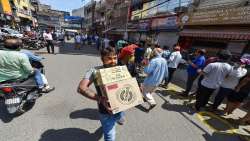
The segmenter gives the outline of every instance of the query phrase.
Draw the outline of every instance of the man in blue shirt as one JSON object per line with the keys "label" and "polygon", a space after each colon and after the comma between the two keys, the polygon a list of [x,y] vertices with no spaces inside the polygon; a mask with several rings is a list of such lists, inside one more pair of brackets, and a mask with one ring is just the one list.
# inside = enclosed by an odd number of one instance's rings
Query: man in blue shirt
{"label": "man in blue shirt", "polygon": [[159,48],[155,48],[152,53],[153,54],[153,58],[150,61],[148,65],[148,66],[145,67],[144,71],[147,75],[147,76],[144,81],[142,87],[143,94],[145,98],[150,105],[151,106],[150,109],[151,109],[156,106],[156,103],[152,95],[152,94],[155,90],[161,83],[167,76],[168,78],[168,68],[167,61],[161,56],[162,52],[163,51]]}
{"label": "man in blue shirt", "polygon": [[195,56],[196,56],[194,60],[193,61],[189,60],[188,61],[189,66],[188,66],[187,70],[188,76],[186,84],[186,89],[183,93],[182,96],[186,97],[188,96],[190,91],[191,91],[193,84],[193,83],[198,76],[199,75],[197,71],[198,70],[204,68],[205,64],[205,59],[206,61],[205,56],[206,50],[204,49],[199,49],[195,52]]}

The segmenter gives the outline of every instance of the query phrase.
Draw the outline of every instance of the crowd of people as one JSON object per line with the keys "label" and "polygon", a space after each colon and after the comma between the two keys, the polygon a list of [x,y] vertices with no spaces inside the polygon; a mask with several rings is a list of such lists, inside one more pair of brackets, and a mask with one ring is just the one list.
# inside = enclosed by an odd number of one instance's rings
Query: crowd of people
{"label": "crowd of people", "polygon": [[[146,75],[141,85],[141,89],[145,100],[149,105],[149,111],[155,107],[157,103],[154,99],[154,91],[160,86],[168,88],[169,84],[175,76],[175,73],[181,63],[187,64],[187,78],[185,91],[179,95],[185,97],[189,97],[195,95],[196,100],[192,107],[197,112],[207,110],[214,112],[215,114],[219,114],[218,108],[222,103],[225,98],[227,101],[223,114],[232,114],[235,109],[240,107],[247,99],[250,92],[250,72],[244,67],[250,65],[250,59],[246,57],[236,60],[232,60],[232,54],[227,50],[220,50],[217,55],[212,57],[206,56],[206,49],[198,49],[191,55],[184,56],[180,46],[177,44],[173,46],[172,50],[167,46],[160,47],[158,44],[152,44],[141,41],[137,43],[130,43],[124,40],[118,40],[117,44],[111,43],[107,44],[101,48],[101,58],[103,62],[103,66],[96,67],[89,70],[79,85],[78,92],[83,95],[93,100],[98,101],[100,116],[104,134],[105,141],[111,141],[115,140],[115,123],[123,124],[124,120],[124,114],[123,112],[113,115],[109,111],[107,99],[101,97],[100,87],[96,85],[95,74],[96,70],[102,68],[110,67],[118,65],[127,65],[129,72],[130,70],[131,75],[138,78],[142,74]],[[249,108],[250,102],[246,102],[248,113],[239,121],[244,124],[250,122],[250,110]],[[208,107],[207,106],[211,96],[218,88],[219,90],[213,102],[212,106]],[[198,87],[196,92],[190,92],[196,79],[198,80],[197,85]],[[94,83],[97,90],[97,94],[89,88],[91,83]]]}
{"label": "crowd of people", "polygon": [[[220,50],[216,56],[208,57],[205,49],[198,49],[190,55],[188,52],[184,58],[184,52],[178,44],[174,45],[171,50],[169,46],[162,46],[142,41],[135,43],[131,43],[124,40],[118,40],[116,44],[112,41],[106,38],[101,41],[100,37],[96,36],[91,40],[95,42],[97,48],[100,52],[101,58],[103,65],[92,68],[87,71],[79,85],[78,89],[78,93],[91,99],[97,101],[99,110],[99,115],[103,130],[105,141],[115,141],[115,123],[122,125],[125,123],[124,112],[115,114],[111,114],[108,101],[101,93],[101,87],[97,85],[96,72],[98,69],[111,67],[119,65],[126,65],[132,76],[138,78],[145,76],[144,80],[140,85],[144,99],[149,105],[148,111],[152,110],[157,104],[154,98],[154,93],[159,86],[168,88],[169,84],[176,75],[175,74],[181,63],[187,64],[187,71],[186,88],[180,96],[185,97],[195,96],[195,102],[193,107],[194,111],[210,110],[216,114],[221,114],[218,108],[226,98],[226,106],[222,114],[233,114],[234,110],[244,105],[248,112],[240,121],[243,124],[250,122],[250,101],[247,100],[250,92],[250,72],[246,69],[250,64],[250,57],[244,56],[237,60],[232,60],[232,54],[227,50]],[[5,49],[0,51],[0,84],[14,80],[21,80],[34,79],[38,89],[42,93],[48,93],[56,88],[49,86],[45,76],[40,70],[31,65],[32,60],[42,60],[31,52],[26,50],[20,51],[21,39],[12,38],[5,40],[4,45]],[[43,35],[48,44],[48,53],[52,48],[52,54],[54,52],[51,34],[48,32]],[[75,36],[76,44],[75,49],[80,49],[83,39],[82,35],[78,34]],[[215,98],[212,102],[212,106],[207,108],[211,95],[218,89]],[[198,88],[195,92],[190,92],[196,79]],[[89,87],[93,83],[95,86],[96,92]],[[84,36],[84,39],[89,39]]]}
{"label": "crowd of people", "polygon": [[49,85],[46,76],[43,74],[41,68],[44,66],[37,66],[32,62],[41,62],[42,58],[41,57],[36,55],[32,52],[27,50],[21,50],[21,48],[22,40],[17,38],[12,38],[6,39],[4,42],[4,46],[3,50],[0,50],[0,84],[18,82],[20,82],[20,85],[25,83],[29,81],[32,84],[36,85],[39,92],[40,93],[48,93],[54,90],[56,88]]}

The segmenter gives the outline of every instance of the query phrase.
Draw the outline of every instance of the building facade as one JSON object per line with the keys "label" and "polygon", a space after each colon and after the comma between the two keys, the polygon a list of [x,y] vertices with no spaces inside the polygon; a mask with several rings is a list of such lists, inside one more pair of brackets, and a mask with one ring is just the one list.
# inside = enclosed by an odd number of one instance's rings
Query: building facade
{"label": "building facade", "polygon": [[83,19],[84,15],[84,5],[83,7],[76,9],[72,10],[72,16],[75,16],[82,17]]}
{"label": "building facade", "polygon": [[9,23],[11,23],[13,17],[13,13],[12,6],[9,0],[0,0],[0,22],[1,26],[5,25]]}
{"label": "building facade", "polygon": [[86,30],[85,32],[89,33],[93,33],[95,29],[94,25],[95,9],[96,1],[92,0],[88,2],[84,7],[84,27]]}
{"label": "building facade", "polygon": [[204,48],[208,49],[208,55],[213,55],[221,49],[228,49],[236,56],[240,56],[245,53],[250,53],[250,19],[250,9],[249,0],[202,0],[197,2],[192,11],[190,11],[182,16],[181,21],[183,25],[183,29],[180,33],[181,38],[179,40],[183,48],[187,49]]}
{"label": "building facade", "polygon": [[187,11],[189,6],[192,1],[188,0],[184,0],[180,1],[172,0],[168,1],[162,0],[155,0],[153,1],[141,1],[141,3],[132,3],[132,6],[131,19],[129,23],[128,30],[129,28],[129,40],[133,41],[134,42],[142,40],[151,43],[159,44],[160,46],[164,46],[166,45],[171,47],[178,42],[179,37],[180,25],[180,16],[183,12]]}
{"label": "building facade", "polygon": [[15,21],[17,24],[17,28],[18,26],[19,30],[24,31],[30,31],[32,26],[33,26],[33,21],[36,19],[33,19],[32,12],[33,11],[35,10],[30,1],[31,0],[12,0],[13,4],[14,2],[15,8],[14,12],[15,14]]}
{"label": "building facade", "polygon": [[51,9],[51,6],[42,4],[39,4],[38,13],[37,11],[38,20],[38,24],[40,29],[43,30],[49,29],[54,30],[62,30],[62,24],[63,26],[65,12],[64,11],[60,11]]}

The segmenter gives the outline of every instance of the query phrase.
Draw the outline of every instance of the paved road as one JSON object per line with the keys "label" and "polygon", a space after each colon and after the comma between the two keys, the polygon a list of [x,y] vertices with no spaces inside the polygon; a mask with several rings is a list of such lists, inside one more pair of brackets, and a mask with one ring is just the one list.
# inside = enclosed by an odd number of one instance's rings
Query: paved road
{"label": "paved road", "polygon": [[[49,94],[40,98],[31,110],[19,117],[12,119],[5,113],[3,108],[0,108],[0,141],[94,141],[103,140],[100,124],[98,120],[98,115],[96,102],[87,99],[81,96],[76,93],[76,88],[79,82],[88,68],[101,64],[97,51],[92,47],[85,47],[80,51],[73,50],[72,46],[64,45],[64,47],[56,48],[57,55],[51,55],[45,54],[45,49],[38,52],[47,58],[44,62],[46,66],[46,74],[51,84],[56,86],[56,90]],[[117,126],[117,141],[219,141],[223,140],[228,141],[239,141],[239,137],[228,134],[223,134],[217,133],[202,122],[192,111],[189,107],[183,105],[183,101],[173,92],[181,89],[173,86],[168,91],[161,89],[158,91],[162,94],[154,95],[158,103],[157,107],[148,113],[142,107],[134,108],[126,112],[126,124],[123,126]],[[209,123],[214,123],[219,128],[223,128],[224,131],[230,128],[215,120],[207,117],[202,119]],[[142,106],[147,107],[147,105]]]}

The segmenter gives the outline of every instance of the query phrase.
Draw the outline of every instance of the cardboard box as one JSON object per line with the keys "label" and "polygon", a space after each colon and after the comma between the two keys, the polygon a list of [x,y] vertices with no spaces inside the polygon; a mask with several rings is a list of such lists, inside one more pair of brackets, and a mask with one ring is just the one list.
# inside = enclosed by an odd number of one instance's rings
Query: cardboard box
{"label": "cardboard box", "polygon": [[98,86],[107,84],[120,81],[132,78],[126,66],[115,66],[117,67],[106,68],[98,70],[96,74],[97,84],[100,85]]}
{"label": "cardboard box", "polygon": [[136,79],[135,78],[132,78],[125,80],[108,84],[104,85],[103,86],[102,93],[108,98],[113,115],[119,112],[124,111],[131,108],[143,103],[144,102],[143,99],[142,94],[140,90]]}

